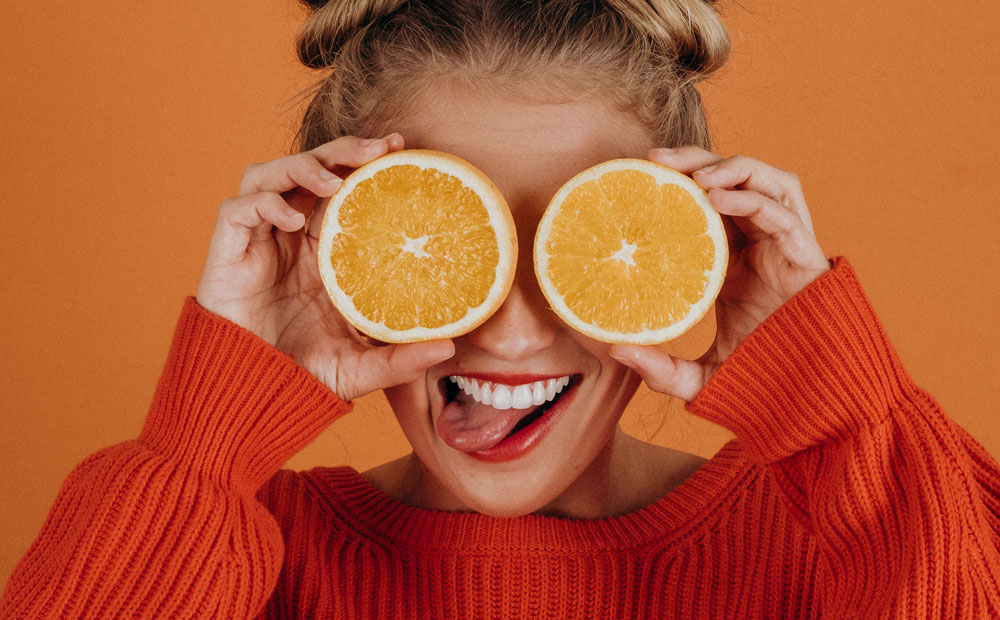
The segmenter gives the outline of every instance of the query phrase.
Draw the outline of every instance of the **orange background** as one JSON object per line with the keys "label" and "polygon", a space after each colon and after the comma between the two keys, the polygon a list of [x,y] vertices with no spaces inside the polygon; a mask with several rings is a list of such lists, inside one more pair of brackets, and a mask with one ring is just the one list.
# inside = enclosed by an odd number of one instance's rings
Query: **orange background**
{"label": "orange background", "polygon": [[[295,65],[292,40],[303,15],[293,0],[176,3],[76,2],[5,2],[0,9],[0,107],[0,194],[3,198],[3,277],[0,466],[0,582],[35,536],[64,476],[88,453],[138,434],[185,294],[194,293],[219,202],[234,191],[244,165],[286,153],[299,109],[294,97],[315,78]],[[721,2],[735,42],[732,62],[704,90],[720,153],[743,152],[800,173],[825,252],[849,255],[911,373],[995,455],[1000,455],[1000,426],[992,399],[1000,390],[997,359],[1000,340],[996,309],[1000,224],[1000,51],[996,8],[992,3],[966,0],[945,4],[928,2],[744,3]],[[371,397],[290,463],[295,467],[349,462],[361,470],[406,449],[380,398]],[[729,436],[644,391],[627,417],[631,432],[708,456]]]}

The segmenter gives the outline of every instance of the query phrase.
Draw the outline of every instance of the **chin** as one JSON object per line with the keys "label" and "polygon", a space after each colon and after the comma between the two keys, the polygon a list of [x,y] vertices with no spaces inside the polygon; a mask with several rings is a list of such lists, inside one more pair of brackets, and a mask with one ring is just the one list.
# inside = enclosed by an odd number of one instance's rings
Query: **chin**
{"label": "chin", "polygon": [[[593,391],[595,380],[587,381],[588,373],[553,368],[550,372],[514,375],[449,368],[430,377],[427,381],[386,390],[386,395],[413,450],[414,463],[421,472],[413,497],[416,504],[437,510],[474,512],[495,517],[507,518],[539,513],[566,516],[591,513],[595,499],[606,491],[599,476],[581,480],[596,462],[601,471],[619,418],[636,385],[627,380]],[[491,388],[532,384],[532,402],[498,408],[486,401],[483,386],[488,383]],[[595,402],[605,403],[599,407],[591,405]]]}

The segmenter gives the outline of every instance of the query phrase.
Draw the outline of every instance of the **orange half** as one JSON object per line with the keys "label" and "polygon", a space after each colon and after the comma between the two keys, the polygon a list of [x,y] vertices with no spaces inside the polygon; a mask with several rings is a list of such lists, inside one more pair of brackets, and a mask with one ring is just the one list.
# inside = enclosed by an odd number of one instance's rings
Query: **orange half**
{"label": "orange half", "polygon": [[514,223],[502,194],[484,174],[466,161],[449,154],[427,150],[404,150],[383,156],[355,170],[329,201],[319,236],[318,255],[319,271],[330,299],[346,320],[363,333],[385,342],[406,342],[455,337],[476,328],[499,307],[512,285],[517,249]]}
{"label": "orange half", "polygon": [[665,166],[642,159],[617,159],[589,168],[568,181],[551,200],[539,224],[534,243],[535,270],[541,289],[555,312],[572,328],[594,339],[610,343],[655,344],[675,339],[699,322],[715,301],[726,273],[728,249],[722,221],[703,190],[690,178]]}

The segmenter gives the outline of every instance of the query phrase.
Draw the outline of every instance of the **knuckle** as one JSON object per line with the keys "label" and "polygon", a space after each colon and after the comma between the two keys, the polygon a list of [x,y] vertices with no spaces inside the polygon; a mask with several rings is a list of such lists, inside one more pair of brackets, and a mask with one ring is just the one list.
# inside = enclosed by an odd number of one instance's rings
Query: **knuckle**
{"label": "knuckle", "polygon": [[795,172],[784,170],[779,170],[780,176],[777,185],[778,185],[779,201],[786,206],[793,207],[800,202],[802,195],[801,182],[799,177]]}
{"label": "knuckle", "polygon": [[315,164],[318,163],[316,159],[311,153],[305,152],[301,152],[289,156],[289,161],[293,167],[300,168],[307,168],[311,167]]}
{"label": "knuckle", "polygon": [[785,237],[790,237],[804,229],[803,223],[799,216],[786,208],[780,211],[780,218],[779,223],[780,233]]}
{"label": "knuckle", "polygon": [[280,206],[284,204],[284,200],[278,193],[267,191],[254,194],[251,197],[251,204],[259,210],[270,207]]}
{"label": "knuckle", "polygon": [[745,155],[737,155],[730,158],[723,163],[738,173],[739,176],[745,181],[759,172],[757,160]]}
{"label": "knuckle", "polygon": [[774,202],[766,196],[758,192],[753,192],[752,206],[755,212],[760,212],[772,206]]}
{"label": "knuckle", "polygon": [[220,206],[220,216],[224,219],[232,219],[237,213],[255,210],[259,211],[274,204],[281,199],[279,195],[272,192],[255,192],[233,198],[229,198],[223,201]]}
{"label": "knuckle", "polygon": [[227,198],[220,203],[218,211],[220,219],[225,219],[235,211],[238,209],[239,201],[237,198]]}
{"label": "knuckle", "polygon": [[780,224],[781,230],[784,235],[789,236],[793,235],[802,228],[802,223],[798,216],[790,211],[783,209]]}
{"label": "knuckle", "polygon": [[259,178],[264,164],[257,162],[249,165],[245,168],[241,177],[241,186],[248,186],[250,185]]}

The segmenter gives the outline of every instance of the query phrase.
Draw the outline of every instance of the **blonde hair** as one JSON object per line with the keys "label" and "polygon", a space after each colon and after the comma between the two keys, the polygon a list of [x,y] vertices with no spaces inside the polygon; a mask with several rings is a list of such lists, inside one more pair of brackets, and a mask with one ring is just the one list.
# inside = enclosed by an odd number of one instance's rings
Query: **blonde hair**
{"label": "blonde hair", "polygon": [[302,0],[313,12],[298,39],[298,56],[307,67],[330,70],[311,96],[297,139],[298,148],[305,151],[342,135],[373,135],[442,79],[477,85],[484,81],[511,93],[538,96],[540,83],[551,93],[550,99],[602,98],[639,121],[664,146],[691,144],[709,147],[709,133],[696,84],[722,66],[729,55],[729,37],[710,0],[311,0]]}

